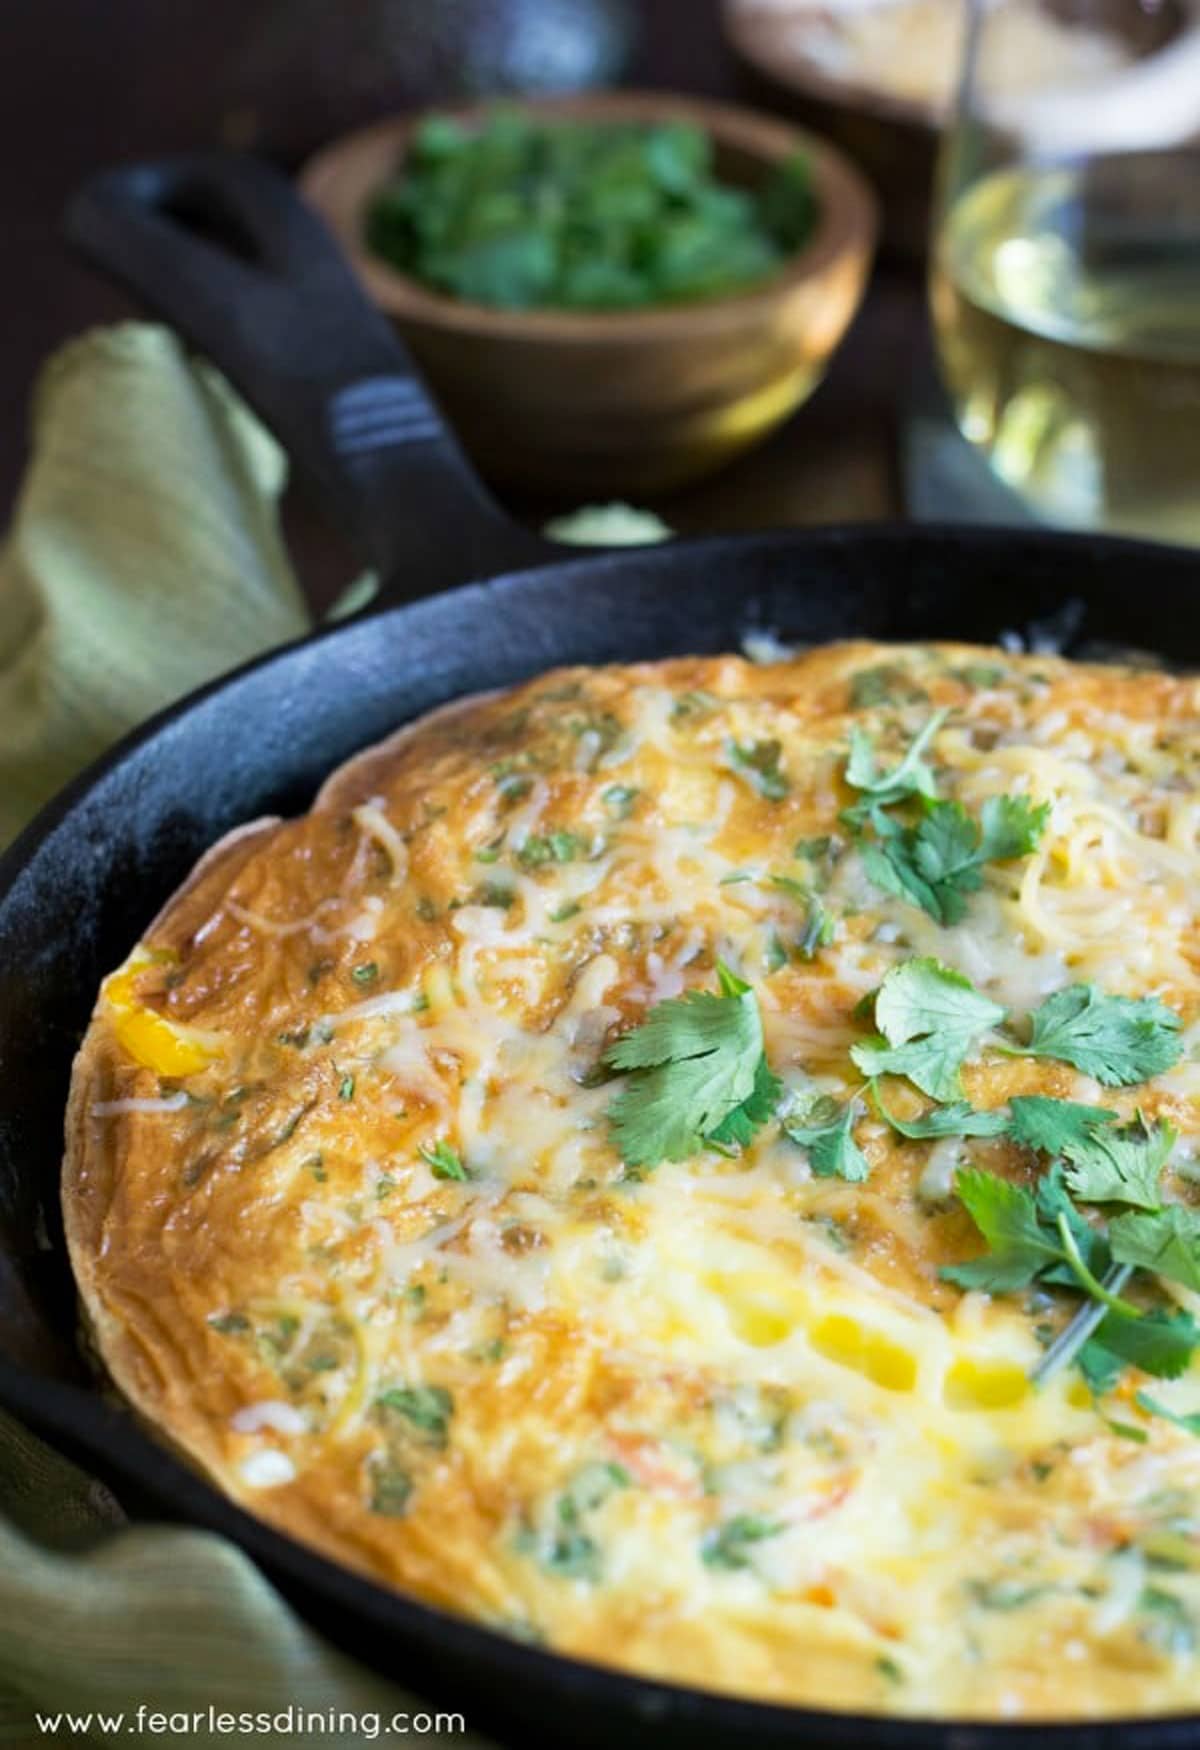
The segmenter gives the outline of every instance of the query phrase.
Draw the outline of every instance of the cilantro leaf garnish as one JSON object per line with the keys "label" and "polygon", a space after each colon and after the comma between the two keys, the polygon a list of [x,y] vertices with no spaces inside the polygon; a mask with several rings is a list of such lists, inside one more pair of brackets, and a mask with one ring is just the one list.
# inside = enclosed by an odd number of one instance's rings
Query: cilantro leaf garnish
{"label": "cilantro leaf garnish", "polygon": [[918,1118],[905,1120],[897,1117],[885,1104],[877,1083],[872,1082],[870,1089],[872,1101],[881,1118],[900,1135],[911,1140],[924,1140],[951,1137],[995,1137],[1005,1134],[1009,1128],[1009,1118],[1003,1110],[977,1110],[964,1100],[934,1106]]}
{"label": "cilantro leaf garnish", "polygon": [[1200,1327],[1187,1312],[1141,1311],[1118,1296],[1137,1266],[1200,1288],[1200,1214],[1176,1205],[1151,1213],[1120,1216],[1105,1229],[1091,1226],[1072,1203],[1058,1161],[1033,1192],[977,1168],[959,1171],[957,1186],[961,1200],[988,1245],[990,1251],[981,1258],[943,1268],[940,1275],[962,1287],[1001,1294],[1023,1288],[1038,1280],[1081,1290],[1089,1297],[1056,1339],[1033,1372],[1034,1383],[1042,1383],[1071,1360],[1076,1360],[1097,1397],[1112,1389],[1125,1364],[1166,1379],[1183,1373],[1200,1343]]}
{"label": "cilantro leaf garnish", "polygon": [[875,1023],[891,1045],[900,1045],[919,1036],[940,1031],[971,1039],[999,1024],[1007,1011],[975,989],[965,976],[931,957],[918,957],[890,970],[882,984],[875,1002]]}
{"label": "cilantro leaf garnish", "polygon": [[[1160,1206],[1160,1178],[1176,1136],[1169,1122],[1147,1123],[1140,1112],[1132,1124],[1120,1126],[1108,1110],[1040,1096],[1016,1096],[1011,1103],[1010,1135],[1026,1146],[1056,1156],[1034,1192],[976,1168],[959,1171],[959,1198],[990,1248],[984,1257],[943,1268],[941,1275],[964,1288],[1003,1293],[1027,1287],[1036,1280],[1080,1291],[1087,1297],[1032,1371],[1033,1383],[1040,1384],[1075,1359],[1096,1398],[1112,1390],[1126,1364],[1165,1379],[1179,1376],[1200,1346],[1200,1327],[1187,1312],[1142,1311],[1119,1295],[1138,1268],[1200,1290],[1200,1212],[1181,1205]],[[1072,1198],[1095,1204],[1131,1203],[1138,1212],[1118,1215],[1107,1223],[1088,1221]]]}
{"label": "cilantro leaf garnish", "polygon": [[1032,1014],[1029,1044],[1014,1049],[1021,1055],[1050,1058],[1066,1062],[1107,1086],[1127,1086],[1142,1082],[1173,1067],[1181,1055],[1180,1016],[1157,1000],[1103,995],[1090,984],[1076,984],[1053,994]]}
{"label": "cilantro leaf garnish", "polygon": [[1033,806],[1024,796],[1002,795],[986,798],[980,812],[980,855],[983,861],[1010,861],[1030,854],[1037,846],[1049,820],[1052,807],[1048,802]]}
{"label": "cilantro leaf garnish", "polygon": [[760,1012],[752,988],[719,963],[719,994],[695,990],[656,1005],[640,1025],[617,1041],[604,1056],[607,1066],[630,1077],[609,1109],[609,1119],[624,1162],[635,1167],[685,1159],[709,1143],[745,1145],[771,1115],[781,1087],[765,1060]]}
{"label": "cilantro leaf garnish", "polygon": [[1097,1327],[1087,1346],[1092,1353],[1093,1368],[1099,1358],[1096,1351],[1159,1378],[1175,1379],[1185,1371],[1200,1340],[1200,1327],[1187,1311],[1177,1310],[1172,1312],[1154,1311],[1132,1319],[1108,1313]]}
{"label": "cilantro leaf garnish", "polygon": [[1116,1122],[1117,1115],[1108,1109],[1041,1095],[1014,1096],[1010,1102],[1010,1133],[1014,1140],[1026,1147],[1053,1156],[1065,1154],[1072,1146],[1088,1143],[1098,1127]]}
{"label": "cilantro leaf garnish", "polygon": [[884,1074],[904,1075],[934,1100],[945,1103],[962,1098],[959,1069],[981,1035],[1002,1022],[1007,1011],[977,991],[966,977],[932,958],[915,958],[891,970],[885,978],[875,1000],[875,1022],[884,1038],[855,1045],[850,1052],[854,1062],[869,1079]]}
{"label": "cilantro leaf garnish", "polygon": [[730,1111],[728,1115],[707,1134],[707,1139],[712,1145],[745,1147],[749,1145],[758,1129],[770,1119],[774,1112],[781,1092],[781,1084],[770,1069],[764,1053],[759,1058],[750,1095]]}
{"label": "cilantro leaf garnish", "polygon": [[868,842],[861,847],[862,864],[869,880],[878,890],[915,905],[944,923],[937,895],[920,874],[912,857],[906,841],[913,836],[911,830],[888,822],[886,815],[878,814],[873,817],[881,836],[880,842]]}
{"label": "cilantro leaf garnish", "polygon": [[1022,797],[1001,796],[986,799],[978,822],[957,801],[932,801],[916,825],[905,827],[876,811],[870,816],[880,839],[863,847],[863,860],[868,876],[876,886],[918,906],[946,926],[959,922],[966,913],[966,896],[982,887],[984,865],[991,861],[1003,861],[1028,854],[1036,847],[1049,815],[1049,804],[1034,808]]}
{"label": "cilantro leaf garnish", "polygon": [[970,1042],[960,1048],[961,1042],[950,1035],[930,1035],[892,1048],[881,1038],[865,1041],[851,1048],[851,1056],[856,1065],[869,1080],[884,1075],[905,1076],[922,1091],[939,1101],[952,1101],[962,1096],[960,1069]]}
{"label": "cilantro leaf garnish", "polygon": [[1134,1311],[1116,1298],[1115,1284],[1107,1279],[1111,1261],[1104,1233],[1092,1227],[1073,1204],[1064,1184],[1061,1164],[1056,1163],[1032,1191],[983,1169],[967,1168],[959,1171],[955,1184],[962,1203],[991,1249],[985,1257],[942,1268],[941,1275],[965,1288],[980,1288],[997,1294],[1025,1287],[1038,1278],[1085,1292],[1098,1301],[1097,1320],[1108,1306],[1131,1315]]}
{"label": "cilantro leaf garnish", "polygon": [[1084,1201],[1122,1203],[1155,1211],[1161,1203],[1160,1184],[1163,1169],[1177,1138],[1177,1131],[1164,1119],[1150,1127],[1140,1113],[1130,1125],[1095,1130],[1091,1135],[1064,1138],[1060,1151],[1068,1162],[1064,1174],[1071,1191]]}
{"label": "cilantro leaf garnish", "polygon": [[897,765],[889,771],[882,771],[877,764],[873,738],[857,724],[851,728],[849,754],[845,770],[846,783],[863,793],[863,800],[844,811],[844,818],[853,824],[861,824],[875,809],[882,809],[914,796],[932,799],[937,795],[936,777],[923,755],[948,715],[946,708],[933,714],[915,738]]}
{"label": "cilantro leaf garnish", "polygon": [[830,1095],[816,1095],[783,1119],[782,1129],[789,1140],[807,1151],[810,1165],[815,1176],[822,1178],[837,1177],[850,1182],[862,1182],[869,1176],[869,1163],[854,1139],[853,1127],[863,1110],[856,1099],[842,1104]]}
{"label": "cilantro leaf garnish", "polygon": [[964,1168],[957,1175],[956,1186],[961,1202],[990,1248],[986,1256],[960,1265],[943,1266],[940,1275],[966,1289],[982,1289],[995,1294],[1026,1287],[1047,1267],[1060,1263],[1064,1254],[1058,1237],[1043,1223],[1036,1196],[1026,1188],[982,1169]]}
{"label": "cilantro leaf garnish", "polygon": [[1119,1262],[1142,1268],[1196,1290],[1200,1290],[1200,1211],[1178,1204],[1172,1204],[1151,1213],[1132,1213],[1120,1216],[1110,1224],[1109,1235],[1113,1257]]}

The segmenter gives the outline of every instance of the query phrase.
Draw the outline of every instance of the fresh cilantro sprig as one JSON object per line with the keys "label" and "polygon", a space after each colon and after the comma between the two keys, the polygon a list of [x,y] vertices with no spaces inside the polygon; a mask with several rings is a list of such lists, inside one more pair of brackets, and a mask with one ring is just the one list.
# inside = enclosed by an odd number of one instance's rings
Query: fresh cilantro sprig
{"label": "fresh cilantro sprig", "polygon": [[1175,1203],[1144,1213],[1130,1213],[1113,1220],[1108,1231],[1113,1256],[1118,1262],[1146,1270],[1174,1281],[1189,1289],[1200,1290],[1200,1211]]}
{"label": "fresh cilantro sprig", "polygon": [[1100,1356],[1110,1357],[1119,1366],[1132,1365],[1153,1376],[1168,1379],[1177,1378],[1185,1371],[1200,1341],[1200,1325],[1184,1309],[1152,1311],[1132,1320],[1106,1313],[1086,1346],[1093,1365]]}
{"label": "fresh cilantro sprig", "polygon": [[909,959],[888,973],[875,998],[874,1016],[880,1037],[854,1045],[851,1058],[869,1080],[885,1074],[903,1075],[934,1100],[946,1102],[962,1099],[961,1066],[982,1036],[1005,1020],[1006,1010],[976,990],[967,978],[931,957]]}
{"label": "fresh cilantro sprig", "polygon": [[949,714],[944,708],[933,714],[916,736],[898,763],[891,770],[881,770],[877,762],[873,738],[857,724],[851,728],[849,754],[845,770],[846,784],[861,792],[862,800],[843,811],[842,818],[851,826],[861,826],[874,812],[914,797],[935,798],[937,794],[936,776],[924,755]]}
{"label": "fresh cilantro sprig", "polygon": [[[671,306],[739,291],[771,277],[808,238],[820,214],[820,183],[806,151],[786,157],[753,189],[727,180],[708,129],[675,117],[646,121],[542,115],[537,109],[499,107],[469,127],[452,114],[432,114],[414,129],[401,166],[385,177],[365,208],[365,240],[372,253],[441,294],[503,309],[627,310]],[[429,18],[450,7],[429,7]]]}
{"label": "fresh cilantro sprig", "polygon": [[806,1151],[813,1174],[821,1178],[837,1177],[850,1182],[863,1182],[869,1175],[869,1162],[854,1138],[853,1129],[863,1110],[857,1098],[843,1103],[828,1095],[814,1094],[784,1117],[781,1128],[788,1139]]}
{"label": "fresh cilantro sprig", "polygon": [[[983,1257],[943,1268],[943,1276],[964,1288],[999,1293],[1017,1291],[1039,1280],[1080,1290],[1088,1297],[1032,1373],[1038,1384],[1075,1359],[1097,1395],[1110,1389],[1127,1363],[1159,1377],[1176,1378],[1200,1344],[1200,1327],[1185,1313],[1144,1312],[1120,1296],[1138,1269],[1200,1290],[1200,1213],[1186,1206],[1162,1203],[1162,1176],[1177,1134],[1165,1119],[1152,1125],[1139,1113],[1131,1124],[1120,1126],[1111,1111],[1038,1096],[1014,1098],[1009,1133],[1026,1146],[1054,1153],[1057,1157],[1034,1191],[977,1168],[961,1171],[956,1184],[962,1203],[989,1247]],[[1106,1221],[1086,1218],[1074,1201],[1123,1209]]]}
{"label": "fresh cilantro sprig", "polygon": [[1065,1179],[1074,1196],[1089,1203],[1119,1203],[1154,1211],[1161,1203],[1160,1185],[1162,1172],[1179,1134],[1169,1122],[1161,1119],[1154,1125],[1148,1124],[1139,1111],[1133,1123],[1125,1126],[1099,1125],[1086,1137],[1065,1137],[1058,1152],[1066,1159]]}
{"label": "fresh cilantro sprig", "polygon": [[987,799],[976,821],[958,801],[931,801],[915,825],[905,826],[877,809],[870,817],[878,838],[862,847],[863,866],[875,887],[918,906],[943,925],[956,924],[967,914],[967,895],[981,889],[985,864],[1023,857],[1036,848],[1049,816],[1049,804],[1034,807],[1023,797],[1002,796]]}
{"label": "fresh cilantro sprig", "polygon": [[1042,1095],[1015,1096],[1011,1101],[1009,1128],[1012,1139],[1030,1149],[1056,1157],[1078,1149],[1090,1141],[1099,1126],[1115,1123],[1117,1115],[1107,1109]]}
{"label": "fresh cilantro sprig", "polygon": [[[861,846],[865,872],[876,887],[921,908],[942,925],[956,924],[965,915],[968,895],[982,887],[983,869],[988,862],[1007,861],[1029,854],[1038,844],[1051,812],[1048,804],[1034,806],[1024,797],[1005,796],[987,798],[976,821],[959,802],[939,799],[935,775],[924,754],[948,713],[943,709],[929,719],[896,767],[886,772],[879,769],[871,736],[858,725],[851,730],[849,755],[844,773],[847,784],[861,792],[861,799],[842,812],[842,819],[861,835],[870,824],[876,837]],[[908,825],[885,811],[903,803],[917,803],[921,812],[916,822]]]}
{"label": "fresh cilantro sprig", "polygon": [[1161,1175],[1178,1135],[1166,1119],[1149,1124],[1139,1111],[1132,1122],[1123,1127],[1110,1109],[1037,1095],[1014,1097],[1011,1103],[1009,1135],[1024,1147],[1064,1160],[1066,1185],[1077,1198],[1090,1203],[1120,1203],[1151,1210],[1159,1207]]}
{"label": "fresh cilantro sprig", "polygon": [[1069,1064],[1107,1086],[1130,1086],[1143,1082],[1172,1068],[1181,1056],[1180,1016],[1156,999],[1104,995],[1089,984],[1076,984],[1054,993],[1030,1016],[1030,1037],[1026,1044],[1005,1048],[1014,1054],[1055,1059]]}
{"label": "fresh cilantro sprig", "polygon": [[961,1168],[956,1179],[956,1189],[963,1206],[988,1246],[988,1252],[980,1258],[942,1268],[942,1277],[968,1290],[1004,1293],[1024,1288],[1052,1271],[1061,1272],[1068,1262],[1058,1218],[1067,1219],[1058,1198],[1056,1180],[1050,1174],[1035,1191],[981,1168]]}
{"label": "fresh cilantro sprig", "polygon": [[654,1006],[640,1025],[617,1041],[605,1055],[606,1066],[629,1077],[608,1111],[615,1140],[627,1165],[647,1167],[688,1158],[707,1145],[747,1145],[775,1110],[782,1087],[766,1062],[760,1011],[752,987],[718,963],[719,993],[692,991]]}
{"label": "fresh cilantro sprig", "polygon": [[905,1120],[898,1117],[885,1105],[878,1081],[872,1081],[869,1085],[872,1102],[880,1116],[895,1132],[909,1140],[932,1140],[950,1137],[971,1137],[992,1138],[1004,1135],[1010,1131],[1010,1117],[1004,1110],[977,1110],[964,1100],[957,1100],[945,1105],[935,1105],[919,1117]]}

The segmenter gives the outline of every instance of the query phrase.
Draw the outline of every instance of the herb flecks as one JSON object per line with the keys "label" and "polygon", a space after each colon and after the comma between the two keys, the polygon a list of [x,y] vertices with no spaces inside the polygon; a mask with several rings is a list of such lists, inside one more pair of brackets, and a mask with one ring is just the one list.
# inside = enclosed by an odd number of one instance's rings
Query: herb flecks
{"label": "herb flecks", "polygon": [[394,1464],[384,1462],[370,1466],[370,1511],[385,1517],[400,1517],[406,1514],[414,1486],[412,1479],[408,1473]]}
{"label": "herb flecks", "polygon": [[558,829],[543,835],[536,835],[526,838],[517,853],[517,860],[524,869],[538,868],[550,864],[565,864],[578,860],[586,855],[588,850],[587,841],[574,831]]}
{"label": "herb flecks", "polygon": [[454,1407],[453,1395],[444,1387],[423,1385],[418,1386],[396,1386],[385,1391],[375,1400],[377,1410],[386,1416],[396,1416],[425,1438],[428,1444],[445,1447]]}
{"label": "herb flecks", "polygon": [[727,753],[731,765],[761,797],[774,802],[782,801],[790,792],[790,782],[782,767],[783,748],[779,740],[769,739],[742,743],[731,739],[727,744]]}
{"label": "herb flecks", "polygon": [[928,701],[928,694],[906,669],[898,664],[884,663],[860,670],[850,680],[849,701],[853,709],[868,709],[887,704],[901,704],[924,703]]}
{"label": "herb flecks", "polygon": [[740,1571],[752,1566],[752,1551],[756,1545],[781,1533],[784,1528],[783,1524],[754,1515],[740,1514],[727,1520],[705,1536],[701,1546],[701,1556],[705,1566],[730,1571]]}
{"label": "herb flecks", "polygon": [[798,955],[805,960],[812,960],[820,950],[833,942],[836,932],[836,924],[820,896],[811,886],[792,877],[775,875],[770,877],[771,885],[794,900],[803,908],[805,916],[804,927],[795,944]]}
{"label": "herb flecks", "polygon": [[431,1144],[421,1144],[418,1153],[430,1168],[435,1179],[459,1182],[466,1182],[472,1177],[457,1151],[442,1138]]}

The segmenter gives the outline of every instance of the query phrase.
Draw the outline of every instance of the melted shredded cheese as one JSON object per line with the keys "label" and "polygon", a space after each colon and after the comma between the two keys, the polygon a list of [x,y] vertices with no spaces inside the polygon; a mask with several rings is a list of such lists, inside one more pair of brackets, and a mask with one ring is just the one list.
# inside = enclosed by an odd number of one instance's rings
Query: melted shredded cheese
{"label": "melted shredded cheese", "polygon": [[[1060,1066],[979,1056],[966,1066],[966,1095],[987,1107],[1035,1090],[1169,1115],[1181,1133],[1181,1174],[1200,1146],[1199,707],[1194,684],[949,647],[895,651],[849,646],[753,670],[732,658],[547,678],[405,745],[393,780],[339,819],[316,814],[281,835],[221,898],[226,923],[169,942],[174,986],[151,988],[166,963],[144,950],[103,987],[112,1032],[99,1115],[125,1179],[119,1213],[106,1217],[105,1303],[135,1326],[145,1305],[144,1259],[174,1258],[155,1293],[174,1310],[184,1423],[163,1403],[147,1407],[230,1488],[254,1491],[256,1509],[382,1578],[587,1658],[772,1699],[922,1715],[1086,1716],[1200,1705],[1186,1624],[1200,1624],[1200,1443],[1124,1404],[1138,1440],[1116,1434],[1074,1373],[1031,1387],[1055,1304],[958,1292],[938,1275],[973,1244],[952,1184],[966,1160],[1027,1172],[1008,1142],[905,1142],[868,1113],[856,1132],[871,1169],[864,1184],[824,1178],[773,1123],[746,1148],[631,1173],[614,1149],[604,1048],[657,1002],[712,984],[718,958],[754,985],[770,1063],[790,1093],[862,1094],[849,1049],[870,1030],[857,1008],[904,959],[935,954],[1021,1020],[1050,994],[1074,982],[1166,1001],[1185,1022],[1183,1059],[1151,1088],[1113,1094]],[[952,712],[930,749],[941,792],[976,815],[988,797],[1023,796],[1051,807],[1042,841],[1028,858],[991,864],[953,928],[877,887],[841,816],[848,726],[865,723],[890,762],[940,704]],[[820,895],[830,936],[805,949],[806,891]],[[1200,1378],[1161,1387],[1180,1412],[1200,1404]],[[1155,1548],[1176,1553],[1167,1581],[1151,1575]],[[323,866],[339,870],[337,892],[318,892]],[[369,989],[353,973],[370,941]]]}

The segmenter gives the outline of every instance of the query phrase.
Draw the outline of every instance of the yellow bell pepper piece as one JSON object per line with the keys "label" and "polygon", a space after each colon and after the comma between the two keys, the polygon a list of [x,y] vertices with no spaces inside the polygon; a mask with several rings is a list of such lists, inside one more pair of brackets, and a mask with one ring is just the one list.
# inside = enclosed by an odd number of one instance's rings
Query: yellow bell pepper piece
{"label": "yellow bell pepper piece", "polygon": [[1023,1400],[1030,1388],[1027,1373],[1014,1362],[998,1360],[979,1360],[964,1358],[954,1362],[947,1371],[944,1382],[944,1400],[948,1408],[959,1410],[990,1410],[1008,1408]]}
{"label": "yellow bell pepper piece", "polygon": [[165,1078],[182,1078],[203,1070],[223,1050],[221,1036],[173,1023],[138,1001],[135,986],[138,975],[151,965],[173,961],[174,955],[160,950],[152,951],[139,943],[121,967],[104,981],[101,996],[111,1012],[114,1032],[123,1050],[142,1066]]}

